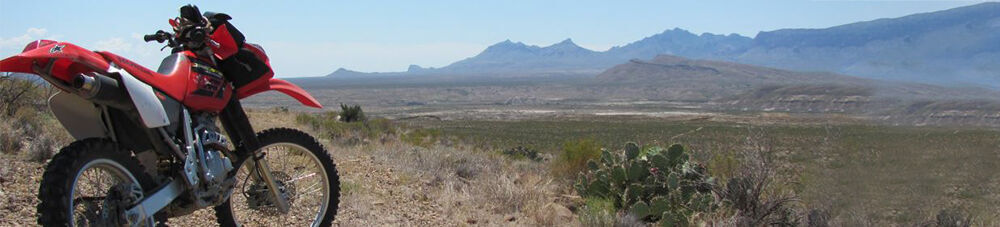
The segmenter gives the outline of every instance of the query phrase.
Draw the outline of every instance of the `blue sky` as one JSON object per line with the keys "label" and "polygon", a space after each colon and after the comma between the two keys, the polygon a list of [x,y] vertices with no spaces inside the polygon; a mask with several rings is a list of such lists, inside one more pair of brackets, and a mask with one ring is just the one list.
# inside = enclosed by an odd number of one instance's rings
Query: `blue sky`
{"label": "blue sky", "polygon": [[865,0],[831,1],[662,1],[513,0],[501,1],[214,1],[206,2],[174,1],[22,1],[0,0],[0,57],[15,55],[29,41],[41,38],[72,42],[87,48],[113,51],[154,69],[167,52],[159,52],[159,45],[142,43],[141,35],[168,28],[167,19],[176,16],[179,6],[193,2],[204,11],[226,12],[234,17],[233,23],[253,42],[262,45],[270,57],[278,77],[323,76],[341,67],[361,71],[404,71],[410,63],[428,67],[440,67],[476,54],[491,44],[508,39],[534,45],[545,46],[570,38],[583,47],[599,51],[631,42],[677,27],[697,33],[738,34],[753,37],[757,32],[786,28],[822,28],[848,23],[934,11],[974,4],[981,1],[912,1],[906,0],[872,1]]}

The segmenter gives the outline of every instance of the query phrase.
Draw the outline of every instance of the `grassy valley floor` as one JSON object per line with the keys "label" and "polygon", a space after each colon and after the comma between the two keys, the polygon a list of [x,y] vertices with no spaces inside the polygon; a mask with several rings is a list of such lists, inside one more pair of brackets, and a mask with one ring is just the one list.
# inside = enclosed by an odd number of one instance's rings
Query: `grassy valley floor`
{"label": "grassy valley floor", "polygon": [[611,150],[622,149],[624,142],[633,141],[643,144],[683,144],[692,150],[695,159],[707,164],[712,175],[722,179],[732,176],[740,162],[742,151],[758,149],[770,155],[777,172],[775,179],[777,187],[793,191],[805,208],[827,210],[835,223],[846,226],[898,224],[919,224],[946,208],[964,210],[973,215],[982,224],[999,222],[1000,218],[995,211],[1000,208],[1000,130],[990,128],[890,126],[834,118],[790,117],[783,121],[778,118],[763,116],[751,121],[686,118],[682,119],[602,117],[580,120],[543,119],[520,121],[450,121],[422,120],[409,123],[459,141],[496,149],[524,146],[557,155],[565,142],[591,138]]}

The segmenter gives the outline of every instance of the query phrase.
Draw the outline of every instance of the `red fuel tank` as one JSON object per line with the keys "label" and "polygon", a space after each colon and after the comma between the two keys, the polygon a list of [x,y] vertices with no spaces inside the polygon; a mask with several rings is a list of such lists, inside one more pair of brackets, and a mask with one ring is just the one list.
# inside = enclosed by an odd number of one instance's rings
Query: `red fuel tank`
{"label": "red fuel tank", "polygon": [[193,112],[219,112],[226,106],[233,93],[233,86],[224,80],[222,73],[206,61],[198,60],[192,52],[186,51],[174,54],[164,59],[156,73],[129,60],[108,52],[99,52],[115,64],[142,81],[152,86],[161,94],[169,96],[179,101]]}

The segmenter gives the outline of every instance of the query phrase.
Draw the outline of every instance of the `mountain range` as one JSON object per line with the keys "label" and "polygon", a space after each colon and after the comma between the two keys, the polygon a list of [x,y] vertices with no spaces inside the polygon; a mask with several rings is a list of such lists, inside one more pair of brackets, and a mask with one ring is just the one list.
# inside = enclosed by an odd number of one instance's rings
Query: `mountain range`
{"label": "mountain range", "polygon": [[676,28],[621,46],[614,47],[606,51],[595,51],[580,47],[570,39],[548,46],[542,47],[507,40],[490,46],[476,56],[470,57],[440,68],[424,68],[412,65],[407,72],[376,73],[364,73],[341,69],[327,76],[342,78],[374,76],[437,75],[502,76],[527,76],[543,74],[596,75],[617,65],[627,63],[633,59],[650,59],[659,55],[673,55],[688,58],[735,62],[798,71],[828,72],[877,79],[927,83],[943,85],[967,85],[1000,89],[1000,23],[1000,3],[982,3],[974,5],[934,12],[917,14],[896,18],[860,22],[820,29],[785,29],[761,32],[752,38],[738,35],[696,34]]}

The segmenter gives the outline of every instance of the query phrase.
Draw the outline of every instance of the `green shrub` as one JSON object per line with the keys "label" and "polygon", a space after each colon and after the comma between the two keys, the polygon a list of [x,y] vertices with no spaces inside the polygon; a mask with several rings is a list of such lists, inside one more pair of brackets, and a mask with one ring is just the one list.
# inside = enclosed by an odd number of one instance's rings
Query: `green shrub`
{"label": "green shrub", "polygon": [[361,105],[357,105],[349,106],[345,104],[341,104],[341,111],[339,115],[340,117],[340,121],[345,122],[360,122],[367,121],[367,119],[360,106]]}
{"label": "green shrub", "polygon": [[[738,226],[760,226],[764,225],[785,226],[797,226],[801,220],[791,205],[796,199],[794,195],[782,193],[770,186],[774,170],[765,150],[757,150],[746,153],[743,157],[742,167],[734,173],[725,185],[720,185],[714,189],[715,195],[729,208],[737,212],[733,218]],[[821,221],[819,220],[806,220],[811,221]]]}
{"label": "green shrub", "polygon": [[618,221],[617,211],[612,200],[604,198],[594,197],[589,197],[585,199],[584,206],[579,215],[579,220],[583,226],[614,226]]}
{"label": "green shrub", "polygon": [[419,147],[429,148],[435,144],[439,141],[442,135],[441,130],[435,129],[426,129],[420,128],[411,131],[400,136],[400,140],[415,146],[421,146]]}
{"label": "green shrub", "polygon": [[712,194],[714,180],[708,176],[707,169],[702,165],[689,160],[688,155],[682,146],[674,145],[667,149],[656,147],[648,147],[642,150],[636,143],[627,143],[623,151],[617,152],[602,151],[599,158],[586,162],[587,170],[580,174],[574,187],[581,196],[587,198],[603,198],[613,201],[615,210],[624,211],[643,221],[656,222],[668,226],[687,226],[691,216],[696,214],[710,212],[719,207]]}
{"label": "green shrub", "polygon": [[43,135],[32,139],[29,143],[29,160],[42,163],[52,158],[55,154],[59,148],[58,141],[50,135]]}
{"label": "green shrub", "polygon": [[326,112],[322,113],[316,114],[301,113],[296,116],[296,122],[300,124],[308,126],[314,130],[318,131],[322,137],[329,138],[349,138],[360,139],[360,137],[374,139],[379,138],[383,135],[395,134],[397,126],[390,120],[383,118],[376,118],[368,121],[352,122],[343,122],[338,119],[340,114],[333,112]]}
{"label": "green shrub", "polygon": [[501,153],[505,155],[514,159],[527,159],[533,161],[539,162],[544,160],[537,150],[532,149],[521,146],[516,147],[504,150]]}
{"label": "green shrub", "polygon": [[943,227],[966,227],[970,226],[973,219],[972,216],[958,209],[952,208],[947,208],[941,210],[935,217],[934,226]]}
{"label": "green shrub", "polygon": [[555,162],[552,165],[553,174],[554,173],[559,176],[571,177],[584,170],[588,160],[595,159],[601,155],[601,145],[593,139],[589,139],[581,139],[564,143],[562,152]]}
{"label": "green shrub", "polygon": [[0,152],[7,154],[16,154],[21,150],[22,146],[22,136],[20,132],[10,125],[5,122],[0,122]]}
{"label": "green shrub", "polygon": [[395,134],[397,126],[394,122],[388,119],[379,117],[369,120],[365,122],[364,121],[365,135],[370,138],[375,138],[381,135],[391,134]]}
{"label": "green shrub", "polygon": [[0,76],[0,112],[8,117],[13,116],[23,107],[30,107],[40,111],[45,104],[48,96],[52,89],[46,89],[49,87],[37,82],[27,79],[10,76],[12,73],[2,73]]}

